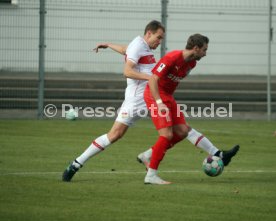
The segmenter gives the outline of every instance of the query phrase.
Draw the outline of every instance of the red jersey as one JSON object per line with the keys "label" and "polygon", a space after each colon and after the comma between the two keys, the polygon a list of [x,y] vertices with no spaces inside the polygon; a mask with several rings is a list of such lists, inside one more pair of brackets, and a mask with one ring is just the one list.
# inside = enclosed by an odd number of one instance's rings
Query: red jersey
{"label": "red jersey", "polygon": [[188,62],[184,61],[183,55],[183,51],[181,50],[175,50],[173,51],[168,53],[163,57],[160,60],[155,66],[151,72],[161,78],[158,80],[158,86],[160,94],[168,94],[172,95],[174,92],[180,81],[188,75],[192,68],[193,69],[196,65],[196,61],[194,60]]}

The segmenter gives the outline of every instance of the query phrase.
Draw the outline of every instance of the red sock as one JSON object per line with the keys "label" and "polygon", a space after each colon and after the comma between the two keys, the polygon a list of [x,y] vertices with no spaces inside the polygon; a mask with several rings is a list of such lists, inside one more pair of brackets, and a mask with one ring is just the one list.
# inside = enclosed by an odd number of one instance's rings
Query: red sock
{"label": "red sock", "polygon": [[160,136],[159,136],[158,140],[152,148],[153,152],[152,151],[152,156],[150,161],[150,165],[149,167],[153,169],[157,170],[159,165],[163,158],[165,154],[167,149],[171,144],[170,139],[169,141],[166,137]]}
{"label": "red sock", "polygon": [[174,145],[184,139],[182,138],[178,135],[175,133],[173,133],[173,137],[171,141],[170,142],[170,146],[166,149],[169,149],[173,147]]}

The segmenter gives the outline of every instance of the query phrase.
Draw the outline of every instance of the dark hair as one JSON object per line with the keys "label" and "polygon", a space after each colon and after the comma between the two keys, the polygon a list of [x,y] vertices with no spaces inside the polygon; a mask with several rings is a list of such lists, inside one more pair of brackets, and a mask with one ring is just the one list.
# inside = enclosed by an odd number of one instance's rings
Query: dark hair
{"label": "dark hair", "polygon": [[195,34],[193,35],[192,35],[188,38],[186,46],[186,49],[192,49],[196,46],[200,47],[199,48],[203,47],[204,43],[208,44],[209,42],[209,41],[208,37],[204,36],[200,34]]}
{"label": "dark hair", "polygon": [[150,24],[149,22],[145,28],[144,32],[144,36],[147,32],[148,31],[152,31],[153,33],[157,32],[158,29],[162,29],[163,31],[164,32],[165,32],[165,28],[162,24],[161,22],[154,20],[150,22]]}

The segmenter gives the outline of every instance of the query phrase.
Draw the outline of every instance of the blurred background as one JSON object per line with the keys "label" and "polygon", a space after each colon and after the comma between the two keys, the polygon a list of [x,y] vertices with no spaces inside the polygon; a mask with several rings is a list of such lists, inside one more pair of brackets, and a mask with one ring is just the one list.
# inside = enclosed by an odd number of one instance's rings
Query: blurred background
{"label": "blurred background", "polygon": [[199,62],[188,78],[184,80],[175,96],[178,102],[186,104],[190,107],[206,107],[213,103],[217,106],[228,107],[229,102],[233,104],[233,118],[248,119],[276,119],[276,45],[275,41],[276,5],[276,0],[168,0],[62,0],[58,1],[50,0],[41,1],[33,0],[0,0],[0,118],[44,118],[43,109],[46,104],[53,104],[60,108],[62,104],[71,104],[75,106],[105,107],[110,106],[119,107],[124,98],[125,79],[122,74],[124,62],[124,56],[117,54],[110,49],[102,50],[97,54],[91,50],[99,43],[109,42],[127,45],[134,38],[138,35],[143,36],[144,29],[147,23],[153,19],[161,21],[166,27],[166,37],[162,46],[155,51],[155,55],[158,60],[164,53],[176,49],[184,49],[187,39],[191,34],[200,33],[209,37],[210,41],[207,56]]}

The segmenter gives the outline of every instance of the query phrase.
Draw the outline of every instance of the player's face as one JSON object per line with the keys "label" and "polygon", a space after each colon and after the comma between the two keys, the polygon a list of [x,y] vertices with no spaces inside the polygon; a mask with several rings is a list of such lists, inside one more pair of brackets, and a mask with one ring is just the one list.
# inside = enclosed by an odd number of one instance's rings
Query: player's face
{"label": "player's face", "polygon": [[195,52],[194,57],[195,55],[195,60],[200,60],[201,58],[206,56],[208,47],[208,44],[205,43],[201,48],[197,47],[195,47]]}
{"label": "player's face", "polygon": [[162,29],[159,29],[154,33],[150,31],[149,32],[148,44],[151,49],[155,49],[159,46],[162,41],[164,37],[164,33]]}

